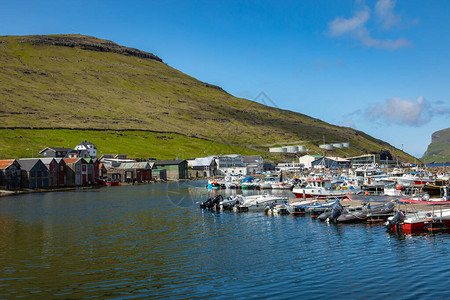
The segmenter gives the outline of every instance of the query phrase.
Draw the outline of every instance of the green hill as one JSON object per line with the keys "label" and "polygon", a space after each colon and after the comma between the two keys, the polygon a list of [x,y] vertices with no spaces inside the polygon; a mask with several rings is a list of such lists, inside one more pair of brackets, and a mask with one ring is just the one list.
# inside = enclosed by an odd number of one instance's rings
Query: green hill
{"label": "green hill", "polygon": [[432,142],[428,147],[421,160],[426,163],[443,163],[450,162],[450,127],[436,132],[432,134]]}
{"label": "green hill", "polygon": [[150,53],[118,45],[112,42],[82,35],[50,35],[46,36],[0,36],[0,157],[30,156],[30,149],[37,151],[47,146],[75,146],[80,140],[89,139],[104,153],[128,153],[133,157],[175,158],[174,156],[194,157],[204,155],[234,153],[260,153],[266,157],[278,158],[268,152],[268,145],[291,143],[305,145],[314,152],[324,139],[328,142],[350,142],[351,148],[336,155],[356,155],[387,150],[404,160],[413,161],[412,157],[382,141],[350,128],[335,126],[299,113],[275,108],[232,96],[219,87],[202,82],[167,65],[158,57]]}

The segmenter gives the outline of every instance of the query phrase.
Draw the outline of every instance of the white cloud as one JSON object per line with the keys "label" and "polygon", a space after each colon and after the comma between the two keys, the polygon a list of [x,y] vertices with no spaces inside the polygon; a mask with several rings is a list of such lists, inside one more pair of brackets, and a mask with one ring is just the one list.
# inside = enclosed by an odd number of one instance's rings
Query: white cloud
{"label": "white cloud", "polygon": [[[353,15],[351,18],[336,17],[334,20],[328,23],[327,34],[332,37],[347,37],[358,41],[363,45],[367,47],[372,47],[380,49],[394,50],[405,47],[411,46],[410,42],[404,38],[393,39],[380,39],[374,38],[368,28],[368,24],[371,18],[371,10],[366,5],[362,5]],[[379,0],[375,6],[375,15],[377,19],[380,22],[383,29],[388,29],[400,22],[400,18],[394,13],[395,1],[387,0]]]}
{"label": "white cloud", "polygon": [[335,37],[344,35],[348,33],[352,34],[359,31],[359,30],[364,29],[365,24],[370,18],[370,11],[366,6],[361,10],[356,12],[352,18],[348,19],[343,18],[339,17],[335,18],[332,22],[329,23],[329,31],[330,35]]}
{"label": "white cloud", "polygon": [[438,107],[436,107],[435,112],[437,115],[441,115],[448,116],[450,117],[450,108],[442,106]]}
{"label": "white cloud", "polygon": [[382,28],[386,30],[390,28],[395,25],[399,24],[401,20],[399,15],[395,14],[394,9],[396,4],[396,0],[378,0],[375,6],[375,15],[378,21],[382,23]]}
{"label": "white cloud", "polygon": [[365,114],[370,120],[383,122],[388,124],[392,123],[413,126],[420,126],[429,122],[433,116],[433,112],[431,104],[422,95],[416,99],[418,100],[408,99],[403,100],[397,97],[392,98],[380,104],[372,104],[365,112]]}
{"label": "white cloud", "polygon": [[363,45],[380,49],[394,50],[405,47],[408,47],[412,45],[409,41],[403,38],[401,38],[394,40],[388,39],[382,40],[378,39],[374,39],[368,34],[366,35],[361,37],[361,41]]}

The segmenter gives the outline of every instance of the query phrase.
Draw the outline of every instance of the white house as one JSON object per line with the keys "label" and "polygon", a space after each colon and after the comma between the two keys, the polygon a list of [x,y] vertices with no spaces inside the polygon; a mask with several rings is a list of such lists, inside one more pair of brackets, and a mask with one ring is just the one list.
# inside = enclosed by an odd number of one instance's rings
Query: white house
{"label": "white house", "polygon": [[312,155],[306,154],[308,155],[303,155],[303,156],[299,158],[299,163],[304,165],[305,168],[312,168],[312,162],[316,161],[318,159],[323,157],[320,155]]}
{"label": "white house", "polygon": [[218,172],[221,175],[227,175],[231,174],[238,175],[246,175],[247,173],[247,169],[243,159],[242,155],[238,154],[235,154],[231,155],[224,155],[218,156],[216,157],[216,161]]}
{"label": "white house", "polygon": [[97,158],[97,150],[94,144],[91,143],[85,140],[77,145],[74,149],[80,152],[84,151],[88,151],[87,152],[91,158]]}

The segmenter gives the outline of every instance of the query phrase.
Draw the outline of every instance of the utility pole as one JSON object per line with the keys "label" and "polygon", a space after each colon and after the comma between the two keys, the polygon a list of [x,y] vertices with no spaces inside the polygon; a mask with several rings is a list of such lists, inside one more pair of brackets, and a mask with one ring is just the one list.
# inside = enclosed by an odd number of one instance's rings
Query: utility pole
{"label": "utility pole", "polygon": [[32,152],[32,158],[34,158],[34,154],[33,149],[28,148],[25,150],[31,150]]}

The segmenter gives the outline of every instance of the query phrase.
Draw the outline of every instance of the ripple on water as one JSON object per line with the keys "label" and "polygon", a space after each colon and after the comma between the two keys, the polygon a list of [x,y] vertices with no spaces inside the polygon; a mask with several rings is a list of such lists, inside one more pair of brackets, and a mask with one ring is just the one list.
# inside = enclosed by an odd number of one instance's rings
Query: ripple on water
{"label": "ripple on water", "polygon": [[386,232],[381,225],[352,224],[348,225],[322,223],[308,217],[271,216],[255,213],[236,214],[229,212],[217,214],[195,208],[176,207],[166,198],[167,188],[161,185],[151,185],[87,192],[61,193],[19,196],[12,201],[5,198],[0,201],[0,215],[3,237],[0,242],[0,263],[2,270],[0,277],[1,298],[25,297],[42,298],[107,298],[111,299],[146,298],[280,298],[287,299],[332,297],[337,298],[403,298],[437,299],[449,296],[450,270],[446,267],[450,257],[449,234],[429,235],[400,235]]}

